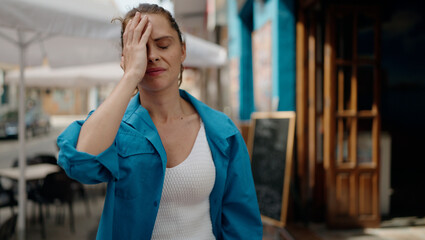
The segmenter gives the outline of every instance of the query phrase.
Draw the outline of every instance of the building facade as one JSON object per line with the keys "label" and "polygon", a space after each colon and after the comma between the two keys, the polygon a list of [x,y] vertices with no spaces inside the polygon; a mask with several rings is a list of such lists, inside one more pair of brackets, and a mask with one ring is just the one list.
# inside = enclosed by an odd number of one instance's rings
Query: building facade
{"label": "building facade", "polygon": [[424,10],[424,4],[416,1],[398,2],[390,1],[286,0],[228,1],[229,51],[231,85],[240,93],[234,97],[233,109],[237,112],[242,131],[249,131],[247,125],[253,112],[296,111],[295,161],[292,182],[296,191],[291,192],[292,202],[287,211],[293,211],[292,218],[310,221],[326,221],[328,226],[338,228],[379,226],[382,217],[386,217],[425,214],[420,202],[424,202],[425,194],[415,188],[415,184],[425,184],[425,180],[411,169],[425,169],[419,149],[425,142],[419,133],[425,131],[420,121],[425,113],[417,110],[425,104],[425,80],[424,59],[419,57],[423,51],[425,22],[420,12]]}

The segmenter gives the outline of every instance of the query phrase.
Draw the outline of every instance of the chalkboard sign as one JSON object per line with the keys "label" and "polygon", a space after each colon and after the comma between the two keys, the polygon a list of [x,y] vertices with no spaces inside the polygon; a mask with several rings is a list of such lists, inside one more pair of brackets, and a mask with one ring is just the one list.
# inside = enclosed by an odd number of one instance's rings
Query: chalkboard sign
{"label": "chalkboard sign", "polygon": [[290,176],[291,172],[293,149],[295,126],[295,112],[257,112],[252,114],[248,145],[251,158],[252,170],[259,205],[263,220],[279,227],[284,227],[286,223],[286,217],[288,201]]}

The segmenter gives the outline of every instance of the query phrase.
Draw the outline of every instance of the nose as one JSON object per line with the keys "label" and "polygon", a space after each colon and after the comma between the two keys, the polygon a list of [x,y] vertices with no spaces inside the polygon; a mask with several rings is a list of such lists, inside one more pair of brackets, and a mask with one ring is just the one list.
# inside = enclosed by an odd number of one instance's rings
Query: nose
{"label": "nose", "polygon": [[159,61],[160,59],[159,55],[158,54],[152,47],[148,47],[147,51],[148,61],[152,63],[155,62]]}

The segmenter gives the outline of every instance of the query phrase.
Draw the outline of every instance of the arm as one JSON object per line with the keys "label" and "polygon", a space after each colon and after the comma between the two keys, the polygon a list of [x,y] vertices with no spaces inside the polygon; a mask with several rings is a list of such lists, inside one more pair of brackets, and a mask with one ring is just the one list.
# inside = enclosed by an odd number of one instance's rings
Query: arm
{"label": "arm", "polygon": [[229,164],[222,209],[222,233],[223,239],[262,239],[262,224],[252,175],[249,155],[244,141],[241,135],[239,133],[231,138],[231,155],[232,157]]}
{"label": "arm", "polygon": [[146,44],[151,33],[152,29],[147,17],[141,18],[140,12],[134,18],[128,24],[123,35],[123,55],[121,65],[124,69],[124,73],[123,77],[108,97],[90,117],[83,125],[79,134],[78,141],[76,148],[79,151],[94,155],[97,155],[103,152],[111,146],[115,138],[127,106],[138,84],[145,74],[147,62],[147,53]]}
{"label": "arm", "polygon": [[94,184],[102,182],[107,182],[113,178],[119,178],[118,169],[119,171],[118,162],[118,155],[114,144],[98,155],[93,155],[83,152],[77,151],[75,147],[77,143],[79,134],[84,121],[75,121],[63,131],[57,139],[57,143],[59,148],[58,165],[64,169],[68,176],[85,184]]}
{"label": "arm", "polygon": [[124,73],[123,77],[108,97],[95,112],[91,113],[86,121],[78,121],[71,124],[58,138],[57,142],[60,149],[58,163],[67,173],[70,177],[87,184],[91,184],[108,181],[114,178],[119,178],[118,170],[117,151],[114,142],[124,114],[127,106],[139,81],[142,79],[145,73],[147,61],[146,48],[146,44],[152,30],[147,18],[141,19],[140,14],[137,14],[128,24],[123,35],[123,54],[121,63]]}

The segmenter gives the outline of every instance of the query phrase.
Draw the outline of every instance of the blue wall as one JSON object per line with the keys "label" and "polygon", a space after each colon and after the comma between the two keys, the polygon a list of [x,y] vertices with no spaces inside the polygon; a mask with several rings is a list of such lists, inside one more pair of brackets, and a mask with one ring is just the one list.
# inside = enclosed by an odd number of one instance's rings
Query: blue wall
{"label": "blue wall", "polygon": [[296,69],[295,48],[295,23],[294,0],[269,0],[264,2],[258,1],[254,2],[254,31],[260,28],[270,20],[272,24],[272,46],[273,50],[272,54],[272,96],[279,99],[278,111],[295,111],[295,103],[296,83],[295,73]]}
{"label": "blue wall", "polygon": [[239,44],[241,40],[241,22],[238,15],[237,3],[236,0],[231,0],[227,1],[227,8],[228,14],[227,12],[228,20],[228,51],[229,59],[234,58],[240,58],[241,54],[241,45]]}
{"label": "blue wall", "polygon": [[276,34],[277,32],[278,52],[278,69],[275,70],[278,72],[278,83],[277,87],[280,100],[278,108],[279,111],[295,111],[296,105],[296,32],[296,24],[295,17],[294,0],[280,0],[278,3],[278,24]]}
{"label": "blue wall", "polygon": [[[238,11],[236,0],[229,0],[227,3],[228,9],[229,55],[229,59],[235,58],[239,58],[239,68],[240,84],[239,103],[240,101],[239,118],[242,121],[249,120],[251,114],[254,110],[253,83],[252,58],[251,36],[252,26],[249,21],[249,17],[241,16]],[[248,16],[250,12],[249,7],[245,7],[244,10]],[[252,0],[250,4],[248,0],[247,3],[252,5]]]}
{"label": "blue wall", "polygon": [[240,58],[240,120],[246,120],[250,119],[250,115],[255,109],[254,105],[253,88],[252,57],[251,32],[262,27],[266,22],[271,21],[272,27],[272,96],[279,99],[278,107],[277,111],[295,111],[295,31],[295,25],[294,0],[275,0],[259,1],[247,0],[242,8],[238,11],[236,0],[229,0],[228,3],[229,58]]}

